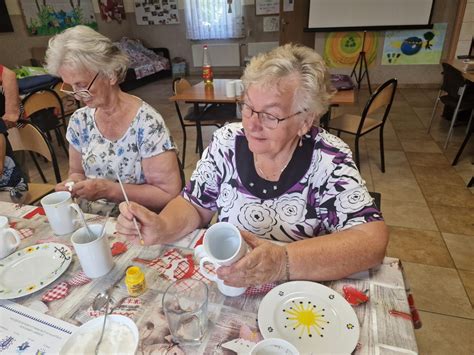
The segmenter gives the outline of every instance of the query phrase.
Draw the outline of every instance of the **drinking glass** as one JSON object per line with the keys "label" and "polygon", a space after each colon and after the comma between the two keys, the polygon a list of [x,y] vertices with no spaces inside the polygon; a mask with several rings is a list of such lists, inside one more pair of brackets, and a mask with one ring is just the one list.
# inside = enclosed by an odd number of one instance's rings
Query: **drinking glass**
{"label": "drinking glass", "polygon": [[183,344],[193,344],[201,342],[207,329],[208,319],[208,289],[206,284],[202,281],[191,279],[182,279],[176,281],[168,287],[163,296],[163,309],[167,318],[169,329],[174,341]]}

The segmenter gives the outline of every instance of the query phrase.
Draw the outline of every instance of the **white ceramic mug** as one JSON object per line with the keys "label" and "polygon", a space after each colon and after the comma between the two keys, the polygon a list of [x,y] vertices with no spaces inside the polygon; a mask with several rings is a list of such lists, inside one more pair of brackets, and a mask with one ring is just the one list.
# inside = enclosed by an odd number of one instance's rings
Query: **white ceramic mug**
{"label": "white ceramic mug", "polygon": [[236,96],[235,85],[235,81],[227,81],[226,84],[225,88],[226,92],[226,96],[229,97],[234,97]]}
{"label": "white ceramic mug", "polygon": [[89,228],[93,235],[93,240],[91,241],[86,227],[79,228],[71,237],[71,241],[74,247],[84,273],[90,278],[98,278],[108,273],[114,266],[111,250],[105,230],[103,231],[102,235],[99,236],[103,226],[99,224],[90,224]]}
{"label": "white ceramic mug", "polygon": [[238,79],[240,80],[234,80],[235,91],[235,95],[236,97],[240,97],[242,94],[244,90],[244,88],[242,80]]}
{"label": "white ceramic mug", "polygon": [[20,234],[14,229],[9,227],[8,218],[4,216],[0,216],[0,259],[2,259],[14,252],[20,244],[21,240]]}
{"label": "white ceramic mug", "polygon": [[41,199],[41,203],[44,209],[50,225],[56,235],[63,235],[72,233],[77,228],[77,218],[81,211],[79,206],[73,202],[70,192],[64,191],[55,192],[48,195]]}
{"label": "white ceramic mug", "polygon": [[205,263],[209,263],[213,264],[216,271],[221,266],[227,266],[232,264],[241,259],[248,252],[248,245],[242,237],[238,229],[233,225],[227,222],[218,222],[210,227],[206,232],[204,236],[202,248],[199,247],[200,267],[200,272],[210,280],[216,282],[218,288],[222,294],[233,297],[241,295],[246,291],[246,287],[234,287],[225,285],[223,281],[214,274],[209,274],[206,270]]}
{"label": "white ceramic mug", "polygon": [[287,341],[283,339],[275,338],[269,338],[261,341],[256,344],[250,351],[250,355],[298,355],[300,354],[296,347]]}

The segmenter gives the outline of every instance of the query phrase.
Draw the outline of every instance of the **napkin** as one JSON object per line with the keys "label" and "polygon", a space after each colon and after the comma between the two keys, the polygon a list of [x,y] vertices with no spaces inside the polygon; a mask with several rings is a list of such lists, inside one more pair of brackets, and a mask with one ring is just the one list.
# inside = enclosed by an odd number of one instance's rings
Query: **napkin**
{"label": "napkin", "polygon": [[65,297],[69,294],[70,288],[83,285],[93,281],[85,275],[83,271],[81,271],[76,274],[69,280],[58,284],[54,287],[46,292],[42,297],[42,302],[50,302],[56,300],[61,299]]}

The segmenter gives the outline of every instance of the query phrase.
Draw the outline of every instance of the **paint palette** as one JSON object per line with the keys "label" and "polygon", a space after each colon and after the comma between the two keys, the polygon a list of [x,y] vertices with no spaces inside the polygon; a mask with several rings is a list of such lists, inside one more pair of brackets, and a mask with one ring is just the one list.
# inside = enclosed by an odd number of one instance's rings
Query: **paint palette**
{"label": "paint palette", "polygon": [[360,330],[358,319],[353,309],[343,297],[335,291],[318,283],[305,281],[294,281],[282,284],[274,288],[263,298],[258,311],[258,323],[261,334],[265,338],[281,338],[291,343],[302,353],[342,353],[349,354],[354,350],[358,342]]}

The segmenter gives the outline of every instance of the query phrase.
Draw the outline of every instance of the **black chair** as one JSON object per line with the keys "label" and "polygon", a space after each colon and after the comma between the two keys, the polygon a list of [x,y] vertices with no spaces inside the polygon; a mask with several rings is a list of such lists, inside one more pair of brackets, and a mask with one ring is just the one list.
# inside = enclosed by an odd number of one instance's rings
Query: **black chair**
{"label": "black chair", "polygon": [[47,136],[51,141],[50,131],[54,131],[59,145],[62,147],[66,155],[69,156],[67,147],[61,129],[66,130],[66,126],[64,110],[61,99],[57,93],[53,90],[48,88],[35,91],[26,96],[22,101],[25,112],[25,116],[38,126]]}
{"label": "black chair", "polygon": [[[239,121],[236,117],[236,105],[223,104],[221,105],[203,105],[199,107],[199,113],[196,113],[194,107],[189,107],[185,115],[183,116],[179,103],[175,100],[175,105],[176,109],[183,133],[182,164],[183,169],[185,165],[185,159],[187,138],[186,127],[196,127],[196,151],[202,153],[201,149],[202,143],[202,136],[200,136],[201,131],[197,127],[197,122],[199,121],[200,126],[214,126],[219,128],[229,122]],[[191,88],[191,84],[186,79],[180,78],[174,78],[172,86],[173,92],[175,95],[187,89]]]}
{"label": "black chair", "polygon": [[[460,71],[448,63],[442,63],[443,69],[443,80],[431,117],[428,129],[429,134],[439,101],[443,102],[444,105],[455,109],[454,111],[447,137],[443,148],[446,149],[452,134],[459,112],[470,110],[474,110],[474,90],[474,85],[464,78]],[[474,111],[473,111],[470,116],[468,127],[473,119]]]}
{"label": "black chair", "polygon": [[[397,84],[397,79],[392,78],[381,85],[370,97],[366,104],[361,116],[349,114],[345,114],[336,117],[329,122],[328,127],[337,131],[339,137],[341,132],[355,135],[355,163],[360,170],[359,143],[360,137],[376,129],[379,129],[380,150],[381,158],[381,171],[385,172],[384,150],[383,139],[383,130],[390,111],[396,90]],[[384,108],[382,119],[367,117],[383,106]]]}

